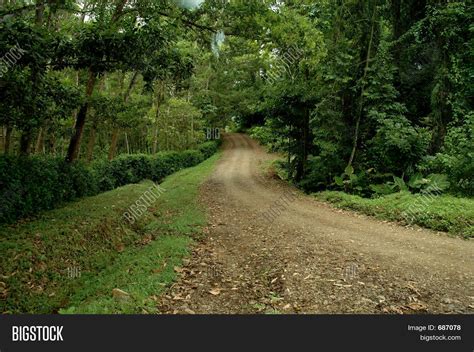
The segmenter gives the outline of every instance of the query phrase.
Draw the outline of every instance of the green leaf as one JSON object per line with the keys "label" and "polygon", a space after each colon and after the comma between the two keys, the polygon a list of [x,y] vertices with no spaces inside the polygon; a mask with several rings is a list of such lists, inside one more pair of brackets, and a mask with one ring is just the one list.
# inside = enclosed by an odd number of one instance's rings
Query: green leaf
{"label": "green leaf", "polygon": [[450,184],[450,182],[446,179],[448,178],[446,174],[431,174],[426,178],[429,180],[428,187],[426,188],[431,188],[431,189],[439,191],[443,191],[449,188]]}
{"label": "green leaf", "polygon": [[350,165],[346,167],[344,171],[345,173],[346,174],[350,176],[351,175],[354,173],[354,168]]}
{"label": "green leaf", "polygon": [[335,176],[334,179],[335,183],[339,186],[343,186],[344,184],[342,177],[338,176]]}
{"label": "green leaf", "polygon": [[394,191],[392,185],[388,184],[372,184],[369,186],[371,190],[375,192],[376,194],[383,195],[391,194]]}
{"label": "green leaf", "polygon": [[400,190],[400,191],[404,191],[408,190],[408,188],[406,184],[403,179],[395,176],[393,176],[394,182],[394,186]]}
{"label": "green leaf", "polygon": [[411,188],[421,188],[421,186],[427,182],[422,181],[427,179],[424,179],[421,173],[417,173],[410,177],[410,178],[408,182],[408,186]]}

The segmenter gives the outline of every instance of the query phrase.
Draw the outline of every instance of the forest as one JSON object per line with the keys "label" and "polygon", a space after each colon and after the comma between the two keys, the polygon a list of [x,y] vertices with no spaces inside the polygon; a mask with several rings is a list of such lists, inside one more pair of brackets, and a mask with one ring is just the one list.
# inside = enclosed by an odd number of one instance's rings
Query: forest
{"label": "forest", "polygon": [[390,192],[390,188],[382,186],[396,177],[419,188],[429,175],[440,178],[440,184],[456,194],[473,195],[472,47],[472,7],[465,2],[439,1],[268,1],[207,1],[197,8],[164,1],[84,1],[3,1],[0,41],[2,56],[1,99],[2,148],[5,155],[44,155],[64,158],[68,162],[106,158],[111,161],[117,154],[143,153],[152,154],[162,150],[181,150],[195,146],[204,135],[203,129],[230,126],[238,129],[253,128],[250,133],[273,148],[286,152],[288,176],[305,189],[311,191],[339,187],[363,194]]}
{"label": "forest", "polygon": [[[177,171],[198,165],[197,175],[207,175],[224,138],[224,156],[227,148],[226,138],[240,149],[241,135],[248,135],[276,157],[269,167],[270,174],[303,193],[339,208],[355,210],[379,218],[451,233],[467,239],[474,237],[474,81],[474,6],[467,1],[431,0],[0,0],[0,222],[3,226],[0,248],[5,255],[2,270],[7,284],[0,281],[0,296],[9,300],[4,309],[8,311],[50,312],[68,307],[65,300],[75,290],[68,288],[55,302],[17,299],[26,281],[9,277],[18,264],[26,269],[46,262],[47,248],[35,249],[34,234],[48,225],[17,230],[25,222],[41,220],[46,211],[60,212],[63,207],[103,195],[105,204],[117,204],[110,195],[139,183],[133,191],[133,198],[146,191],[146,180],[160,182]],[[102,246],[97,227],[87,229],[94,234],[86,252],[75,252],[76,259]],[[33,251],[26,261],[15,264],[9,258],[26,250]],[[120,241],[126,246],[137,239],[124,229]],[[81,259],[83,271],[95,267],[97,259]],[[145,232],[150,229],[138,221],[132,231]],[[163,230],[188,232],[188,224]],[[94,306],[81,311],[96,312]],[[109,249],[122,246],[114,242]],[[44,309],[36,309],[40,301]]]}

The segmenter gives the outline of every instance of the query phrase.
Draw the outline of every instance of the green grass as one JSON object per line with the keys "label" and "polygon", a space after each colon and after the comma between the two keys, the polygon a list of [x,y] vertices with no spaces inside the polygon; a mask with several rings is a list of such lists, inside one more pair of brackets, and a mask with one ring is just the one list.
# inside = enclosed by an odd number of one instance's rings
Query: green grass
{"label": "green grass", "polygon": [[[401,192],[377,198],[369,199],[341,192],[325,191],[326,192],[316,193],[315,197],[320,200],[329,202],[340,208],[355,210],[375,217],[381,219],[396,221],[400,221],[406,224],[413,224],[439,231],[444,231],[467,238],[474,237],[474,200],[467,198],[459,198],[448,195],[435,195],[431,197],[423,196],[419,194],[412,194],[408,192]],[[407,211],[409,216],[404,215]]]}
{"label": "green grass", "polygon": [[[198,166],[183,170],[166,178],[161,185],[166,190],[139,220],[131,225],[122,220],[122,213],[132,204],[153,184],[149,181],[126,186],[72,203],[62,208],[47,212],[34,221],[24,221],[12,226],[5,226],[0,229],[0,311],[10,313],[50,313],[54,312],[75,313],[138,313],[155,311],[154,299],[175,279],[174,266],[179,266],[195,236],[200,236],[202,226],[206,223],[205,213],[197,204],[198,187],[212,170],[219,155],[215,155]],[[126,300],[121,301],[111,297],[114,287],[125,291],[131,296]],[[81,277],[69,278],[66,271],[72,267],[79,268]]]}

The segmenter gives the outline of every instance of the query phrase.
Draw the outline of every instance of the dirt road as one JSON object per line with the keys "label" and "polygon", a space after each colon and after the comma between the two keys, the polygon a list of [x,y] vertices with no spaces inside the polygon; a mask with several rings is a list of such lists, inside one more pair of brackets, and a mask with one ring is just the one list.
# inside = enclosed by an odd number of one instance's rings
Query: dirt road
{"label": "dirt road", "polygon": [[[450,237],[427,230],[406,228],[396,224],[383,222],[355,213],[337,210],[328,205],[316,201],[282,182],[262,173],[262,163],[273,158],[247,136],[240,134],[225,135],[222,157],[213,174],[202,187],[201,201],[209,210],[209,225],[206,229],[207,236],[196,244],[190,257],[182,268],[176,268],[180,278],[168,291],[160,303],[162,313],[415,313],[430,312],[453,313],[474,313],[474,242]],[[285,200],[279,214],[271,222],[263,214],[279,200]]]}

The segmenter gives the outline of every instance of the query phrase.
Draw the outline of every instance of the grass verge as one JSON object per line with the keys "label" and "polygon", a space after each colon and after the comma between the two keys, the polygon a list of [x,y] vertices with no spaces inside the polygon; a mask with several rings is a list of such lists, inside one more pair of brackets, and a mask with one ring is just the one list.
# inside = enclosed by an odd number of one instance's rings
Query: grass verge
{"label": "grass verge", "polygon": [[[152,185],[151,181],[126,186],[72,203],[62,208],[44,213],[38,220],[21,222],[13,226],[5,226],[0,229],[0,311],[6,313],[135,313],[156,312],[155,298],[175,279],[174,267],[179,266],[195,236],[201,235],[201,229],[205,222],[205,213],[197,204],[198,187],[212,170],[219,155],[214,156],[195,167],[182,170],[166,178],[161,186],[166,190],[134,224],[130,225],[122,216],[123,212],[137,200]],[[112,291],[116,287],[129,294],[118,299],[112,296]]]}
{"label": "grass verge", "polygon": [[466,238],[470,238],[474,237],[474,200],[467,198],[459,198],[448,195],[439,195],[432,197],[425,197],[419,194],[412,194],[408,192],[401,192],[392,194],[382,197],[370,199],[335,191],[324,191],[313,195],[318,199],[329,202],[339,208],[355,210],[377,218],[395,221],[400,221],[406,224],[413,224],[439,231],[443,231]]}

